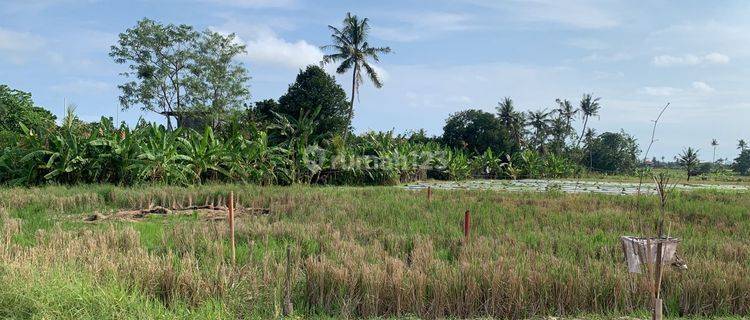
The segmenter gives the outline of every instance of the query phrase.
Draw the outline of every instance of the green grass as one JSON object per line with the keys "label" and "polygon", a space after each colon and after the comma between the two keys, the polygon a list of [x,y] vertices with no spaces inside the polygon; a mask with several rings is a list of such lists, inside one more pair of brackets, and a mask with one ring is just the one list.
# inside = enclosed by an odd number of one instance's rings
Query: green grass
{"label": "green grass", "polygon": [[198,319],[218,319],[230,317],[219,301],[209,301],[197,308],[189,308],[184,305],[175,305],[167,307],[159,301],[145,296],[138,291],[126,288],[115,280],[107,281],[96,281],[86,274],[67,269],[38,273],[30,269],[27,277],[17,278],[3,274],[1,278],[4,289],[0,291],[0,318],[7,319],[138,319],[146,318],[175,319],[193,318]]}
{"label": "green grass", "polygon": [[[292,297],[296,317],[310,318],[369,317],[482,317],[519,318],[551,316],[578,316],[600,318],[647,314],[647,287],[644,278],[627,274],[618,240],[619,236],[652,233],[658,203],[655,197],[549,193],[517,193],[435,190],[432,202],[427,203],[424,192],[385,187],[270,187],[219,185],[186,188],[150,186],[127,188],[96,185],[23,189],[0,189],[0,217],[3,243],[0,252],[0,286],[9,290],[0,290],[0,318],[275,318],[281,315],[287,245],[292,248]],[[741,317],[750,311],[750,198],[747,193],[696,191],[673,194],[669,200],[667,228],[672,235],[683,239],[679,253],[691,268],[683,273],[667,270],[663,291],[668,317]],[[195,203],[224,201],[231,189],[244,207],[270,207],[271,215],[237,217],[237,265],[232,267],[226,222],[207,222],[194,215],[152,216],[140,222],[110,221],[87,223],[81,219],[91,213],[185,202],[189,195]],[[462,221],[465,210],[471,211],[471,239],[463,241]]]}

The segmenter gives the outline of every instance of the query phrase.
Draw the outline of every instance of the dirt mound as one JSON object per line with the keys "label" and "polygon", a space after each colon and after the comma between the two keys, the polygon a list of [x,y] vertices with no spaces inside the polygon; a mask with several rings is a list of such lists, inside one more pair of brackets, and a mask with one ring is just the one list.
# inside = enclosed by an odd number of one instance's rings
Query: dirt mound
{"label": "dirt mound", "polygon": [[[204,206],[191,206],[179,208],[167,208],[159,206],[138,210],[125,210],[113,212],[109,214],[97,213],[90,214],[84,217],[82,221],[89,222],[98,222],[110,220],[129,221],[141,221],[152,215],[175,215],[196,216],[200,219],[206,221],[214,221],[227,219],[228,213],[228,208],[224,206],[202,205]],[[235,208],[235,217],[254,215],[267,215],[271,213],[269,208]]]}

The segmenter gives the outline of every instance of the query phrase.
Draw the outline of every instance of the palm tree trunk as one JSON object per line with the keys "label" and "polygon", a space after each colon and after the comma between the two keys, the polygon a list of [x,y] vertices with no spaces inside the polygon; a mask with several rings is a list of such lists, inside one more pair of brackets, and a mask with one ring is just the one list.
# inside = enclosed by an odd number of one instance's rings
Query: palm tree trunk
{"label": "palm tree trunk", "polygon": [[347,127],[345,127],[344,137],[345,142],[348,136],[349,132],[349,125],[350,127],[352,122],[353,116],[353,111],[354,101],[356,90],[356,81],[358,69],[359,68],[356,64],[353,70],[352,84],[352,88],[349,109]]}
{"label": "palm tree trunk", "polygon": [[712,163],[715,163],[715,157],[716,151],[716,147],[714,146],[713,150],[713,154]]}
{"label": "palm tree trunk", "polygon": [[588,116],[587,116],[585,117],[584,118],[584,122],[582,132],[580,137],[579,138],[578,142],[576,146],[577,147],[579,146],[581,142],[584,137],[586,128],[587,126]]}

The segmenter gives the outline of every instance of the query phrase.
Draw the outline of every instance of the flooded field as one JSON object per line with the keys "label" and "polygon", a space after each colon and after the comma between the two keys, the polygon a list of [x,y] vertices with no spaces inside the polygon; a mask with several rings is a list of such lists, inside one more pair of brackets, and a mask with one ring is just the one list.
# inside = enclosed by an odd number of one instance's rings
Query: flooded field
{"label": "flooded field", "polygon": [[[558,191],[569,193],[589,193],[612,194],[629,195],[638,193],[639,184],[630,182],[583,181],[567,180],[556,180],[526,179],[524,180],[473,180],[456,182],[452,181],[430,181],[413,183],[404,186],[403,188],[417,190],[431,187],[435,189],[458,190],[491,190],[514,191],[535,191],[539,192]],[[705,184],[678,184],[673,185],[676,190],[700,190],[705,189],[735,191],[746,191],[750,190],[747,186],[737,185]],[[651,183],[644,183],[640,188],[642,193],[651,194],[655,193],[655,185]]]}

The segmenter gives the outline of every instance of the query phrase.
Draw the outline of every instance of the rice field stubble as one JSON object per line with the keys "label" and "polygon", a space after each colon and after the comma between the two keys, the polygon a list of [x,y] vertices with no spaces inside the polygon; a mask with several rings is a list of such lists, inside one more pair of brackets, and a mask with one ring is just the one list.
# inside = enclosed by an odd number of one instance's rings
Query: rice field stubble
{"label": "rice field stubble", "polygon": [[[96,185],[65,188],[0,189],[0,215],[3,245],[0,249],[0,293],[0,317],[23,318],[265,318],[281,316],[286,268],[286,245],[292,248],[291,296],[296,317],[373,317],[472,318],[479,317],[518,318],[588,315],[612,316],[645,314],[649,299],[646,278],[627,273],[617,237],[652,232],[658,206],[657,198],[593,194],[533,193],[510,193],[491,191],[434,190],[430,203],[426,199],[426,192],[387,187],[268,187],[217,185],[187,188],[157,186],[133,188]],[[668,208],[669,234],[682,238],[680,254],[690,268],[688,272],[666,271],[663,292],[666,316],[745,316],[750,314],[750,199],[746,193],[710,191],[674,193]],[[114,211],[199,204],[226,205],[226,195],[233,190],[240,208],[269,208],[268,214],[239,214],[236,219],[237,263],[232,266],[227,223],[220,219],[201,219],[198,214],[152,214],[137,222],[113,219],[84,223],[84,217],[96,212],[106,217]],[[463,241],[464,211],[471,210],[471,238]]]}

